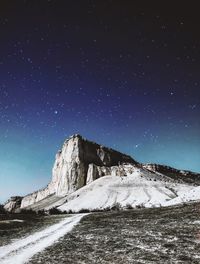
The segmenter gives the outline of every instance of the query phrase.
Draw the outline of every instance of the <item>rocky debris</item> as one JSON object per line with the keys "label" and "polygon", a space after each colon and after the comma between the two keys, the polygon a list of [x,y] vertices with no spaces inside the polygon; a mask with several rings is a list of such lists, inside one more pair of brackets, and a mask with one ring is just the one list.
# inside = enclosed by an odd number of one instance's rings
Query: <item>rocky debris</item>
{"label": "rocky debris", "polygon": [[11,212],[15,212],[20,209],[21,203],[23,197],[19,196],[14,196],[10,198],[6,203],[4,207],[7,211]]}

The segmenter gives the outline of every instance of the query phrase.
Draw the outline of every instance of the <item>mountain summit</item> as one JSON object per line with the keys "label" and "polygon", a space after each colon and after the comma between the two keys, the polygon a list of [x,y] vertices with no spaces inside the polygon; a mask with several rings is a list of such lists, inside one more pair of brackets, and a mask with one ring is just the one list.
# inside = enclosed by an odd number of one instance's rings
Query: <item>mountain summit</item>
{"label": "mountain summit", "polygon": [[[5,208],[10,211],[25,208],[31,208],[36,210],[50,208],[54,206],[63,206],[63,210],[66,209],[77,211],[77,203],[73,204],[71,201],[78,197],[78,208],[81,209],[81,200],[90,199],[95,196],[99,199],[90,208],[94,209],[99,206],[103,208],[107,206],[112,206],[117,200],[120,204],[120,200],[116,195],[116,191],[122,196],[126,195],[132,197],[129,201],[132,205],[135,198],[137,205],[137,197],[134,196],[139,190],[141,196],[144,191],[143,197],[149,197],[149,205],[159,204],[159,198],[162,195],[162,201],[166,201],[173,197],[177,197],[175,189],[170,191],[171,185],[178,185],[187,183],[189,189],[194,188],[193,184],[200,184],[200,175],[187,171],[180,171],[166,166],[153,164],[142,164],[136,161],[131,157],[127,155],[93,142],[86,140],[82,136],[75,134],[65,141],[61,150],[56,155],[55,161],[52,172],[52,178],[50,183],[45,188],[20,198],[19,196],[13,197],[5,204]],[[106,203],[102,204],[102,202],[109,192],[113,193],[116,197]],[[156,202],[150,202],[150,197],[155,194],[159,197],[155,199]],[[153,195],[148,194],[148,188],[155,191]],[[161,190],[164,188],[163,183],[170,185],[166,190]],[[105,195],[105,188],[100,190],[98,185],[108,188]],[[83,195],[90,193],[92,189],[92,197]],[[155,181],[162,184],[156,187]],[[125,196],[122,200],[127,203]],[[87,201],[84,207],[87,207]],[[136,187],[137,191],[133,192]]]}

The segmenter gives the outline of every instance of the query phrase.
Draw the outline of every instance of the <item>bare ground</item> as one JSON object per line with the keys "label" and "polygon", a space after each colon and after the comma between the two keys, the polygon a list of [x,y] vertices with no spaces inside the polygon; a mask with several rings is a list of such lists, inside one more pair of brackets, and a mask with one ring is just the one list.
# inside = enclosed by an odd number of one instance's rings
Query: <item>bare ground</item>
{"label": "bare ground", "polygon": [[134,263],[196,263],[200,264],[200,205],[195,204],[186,206],[160,209],[145,209],[115,212],[94,213],[84,217],[71,233],[62,238],[59,242],[40,253],[34,256],[30,262],[31,264],[42,263],[54,263],[58,264],[67,263],[73,264],[82,263],[115,263],[119,264]]}

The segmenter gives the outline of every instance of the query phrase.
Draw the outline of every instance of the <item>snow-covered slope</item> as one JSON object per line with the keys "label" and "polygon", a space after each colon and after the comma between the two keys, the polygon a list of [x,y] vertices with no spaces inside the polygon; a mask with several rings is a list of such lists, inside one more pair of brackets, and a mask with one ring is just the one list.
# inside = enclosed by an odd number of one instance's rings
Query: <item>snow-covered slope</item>
{"label": "snow-covered slope", "polygon": [[196,195],[200,192],[200,187],[195,187],[192,185],[176,183],[177,182],[163,175],[148,172],[147,170],[135,168],[133,173],[126,176],[105,176],[100,178],[67,196],[67,202],[57,208],[63,211],[71,211],[77,212],[83,209],[94,210],[101,210],[115,206],[125,207],[136,207],[140,206],[145,207],[152,207],[173,205],[182,202],[182,197],[189,197],[188,201],[195,197],[191,195],[186,195],[195,192],[197,199],[200,199],[200,195]]}

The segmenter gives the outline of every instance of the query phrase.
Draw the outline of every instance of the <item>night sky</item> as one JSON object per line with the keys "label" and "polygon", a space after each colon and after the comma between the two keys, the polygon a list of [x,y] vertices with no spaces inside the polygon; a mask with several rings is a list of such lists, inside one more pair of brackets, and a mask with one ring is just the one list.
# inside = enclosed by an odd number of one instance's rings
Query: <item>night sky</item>
{"label": "night sky", "polygon": [[140,162],[154,162],[168,165],[178,168],[200,172],[200,22],[199,9],[195,4],[199,1],[185,1],[189,6],[180,1],[174,1],[170,6],[169,1],[132,1],[101,1],[73,0],[41,1],[1,0],[0,5],[0,200],[3,201],[11,195],[28,193],[46,185],[50,179],[55,154],[62,145],[64,140],[72,134],[78,133],[89,139],[116,149],[131,155]]}

